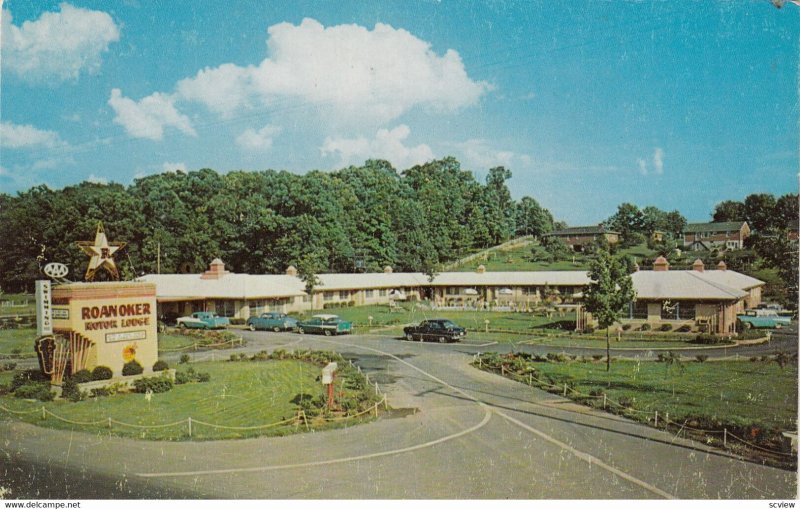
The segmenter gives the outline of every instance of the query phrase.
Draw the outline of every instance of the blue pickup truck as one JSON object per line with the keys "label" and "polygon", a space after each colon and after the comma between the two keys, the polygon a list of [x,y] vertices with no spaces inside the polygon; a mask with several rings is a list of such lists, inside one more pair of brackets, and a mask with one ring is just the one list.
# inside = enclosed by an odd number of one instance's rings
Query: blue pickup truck
{"label": "blue pickup truck", "polygon": [[207,329],[219,329],[226,328],[230,323],[229,319],[225,317],[220,317],[211,312],[195,312],[190,316],[182,317],[177,319],[177,327],[182,328]]}

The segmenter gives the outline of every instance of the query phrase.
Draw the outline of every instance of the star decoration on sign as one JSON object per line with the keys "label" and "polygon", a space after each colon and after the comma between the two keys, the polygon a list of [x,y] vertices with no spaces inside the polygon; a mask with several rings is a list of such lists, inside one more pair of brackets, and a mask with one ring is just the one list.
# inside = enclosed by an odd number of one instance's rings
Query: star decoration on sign
{"label": "star decoration on sign", "polygon": [[81,241],[77,242],[78,247],[91,258],[85,276],[85,281],[93,281],[96,272],[101,269],[106,269],[114,280],[119,280],[119,273],[113,258],[114,253],[125,246],[126,242],[110,242],[108,241],[103,228],[102,222],[98,222],[96,234],[94,241]]}

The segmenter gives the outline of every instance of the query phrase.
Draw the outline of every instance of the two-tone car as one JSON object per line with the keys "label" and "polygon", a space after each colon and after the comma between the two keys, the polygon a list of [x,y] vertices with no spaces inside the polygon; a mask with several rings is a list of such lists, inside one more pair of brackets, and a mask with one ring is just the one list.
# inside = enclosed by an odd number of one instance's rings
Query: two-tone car
{"label": "two-tone car", "polygon": [[313,315],[310,319],[297,322],[296,331],[301,334],[307,333],[322,334],[329,336],[343,334],[348,334],[352,332],[352,323],[342,319],[336,315],[325,314]]}
{"label": "two-tone car", "polygon": [[782,316],[776,311],[772,309],[750,309],[736,316],[741,328],[745,329],[760,328],[774,328],[778,329],[791,324],[791,316]]}
{"label": "two-tone car", "polygon": [[466,330],[447,319],[430,319],[422,322],[418,325],[405,327],[403,331],[405,338],[410,341],[418,340],[421,341],[434,341],[442,343],[449,342],[457,342],[466,337]]}
{"label": "two-tone car", "polygon": [[220,329],[225,328],[231,323],[227,317],[221,317],[211,312],[194,312],[189,316],[181,317],[176,320],[176,325],[180,328],[209,329]]}
{"label": "two-tone car", "polygon": [[290,331],[296,328],[298,320],[283,313],[271,312],[263,313],[256,317],[249,317],[246,323],[247,328],[252,331],[261,330],[270,330],[275,332]]}

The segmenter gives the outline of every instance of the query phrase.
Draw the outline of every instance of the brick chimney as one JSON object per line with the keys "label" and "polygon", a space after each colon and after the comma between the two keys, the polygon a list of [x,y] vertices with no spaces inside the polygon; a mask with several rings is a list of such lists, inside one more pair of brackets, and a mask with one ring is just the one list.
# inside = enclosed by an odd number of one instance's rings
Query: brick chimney
{"label": "brick chimney", "polygon": [[704,264],[702,260],[698,258],[694,262],[692,266],[692,270],[700,272],[704,272]]}
{"label": "brick chimney", "polygon": [[478,266],[476,270],[477,273],[482,274],[486,272],[485,266],[481,264],[481,265]]}
{"label": "brick chimney", "polygon": [[720,261],[717,266],[717,269],[723,271],[727,270],[727,266],[725,262],[724,261]]}
{"label": "brick chimney", "polygon": [[211,263],[209,269],[202,274],[200,278],[205,280],[212,279],[220,279],[231,272],[225,270],[225,265],[220,258],[215,258]]}
{"label": "brick chimney", "polygon": [[286,271],[286,275],[293,276],[297,276],[298,272],[295,266],[291,265],[287,267]]}
{"label": "brick chimney", "polygon": [[659,256],[653,263],[653,271],[669,271],[669,262],[663,256]]}
{"label": "brick chimney", "polygon": [[387,266],[384,267],[383,272],[387,274],[389,274],[393,273],[393,269],[392,267],[387,265]]}

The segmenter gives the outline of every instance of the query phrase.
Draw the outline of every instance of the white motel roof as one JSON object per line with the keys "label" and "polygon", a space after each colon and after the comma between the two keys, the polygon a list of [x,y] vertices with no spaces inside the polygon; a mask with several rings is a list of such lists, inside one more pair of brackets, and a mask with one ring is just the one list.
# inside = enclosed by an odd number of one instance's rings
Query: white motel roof
{"label": "white motel roof", "polygon": [[[436,287],[459,286],[463,287],[586,286],[590,281],[586,271],[530,271],[526,272],[449,272],[438,274],[432,283],[425,273],[386,273],[318,274],[321,284],[315,287],[315,291],[327,291],[432,286]],[[227,273],[218,279],[203,279],[200,274],[168,274],[143,276],[138,280],[156,283],[158,299],[164,301],[211,299],[238,299],[245,300],[305,296],[305,284],[297,276],[283,275],[255,275]],[[702,272],[693,270],[675,270],[671,271],[639,271],[632,275],[634,289],[639,299],[673,299],[730,300],[744,297],[748,289],[765,284],[759,280],[731,270],[711,270]]]}

